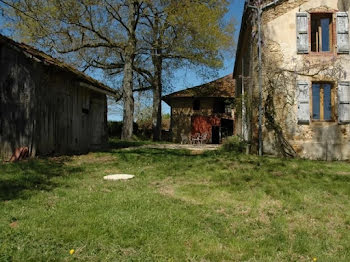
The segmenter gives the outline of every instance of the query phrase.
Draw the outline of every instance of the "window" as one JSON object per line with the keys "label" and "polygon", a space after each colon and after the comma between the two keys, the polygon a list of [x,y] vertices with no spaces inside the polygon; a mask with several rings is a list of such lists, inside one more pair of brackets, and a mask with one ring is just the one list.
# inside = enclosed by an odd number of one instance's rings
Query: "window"
{"label": "window", "polygon": [[84,89],[82,92],[81,98],[82,100],[82,112],[85,114],[89,114],[90,106],[90,95],[88,90]]}
{"label": "window", "polygon": [[329,83],[312,83],[312,119],[318,121],[331,121],[333,118],[333,112],[332,91],[332,85]]}
{"label": "window", "polygon": [[332,49],[333,45],[332,14],[311,14],[311,51],[314,52],[330,52]]}
{"label": "window", "polygon": [[311,52],[316,53],[328,53],[332,54],[335,52],[339,54],[349,54],[350,49],[349,34],[349,18],[347,12],[325,13],[317,13],[299,12],[296,13],[297,53],[300,54],[307,54]]}
{"label": "window", "polygon": [[217,100],[214,102],[213,111],[215,113],[225,113],[225,102],[223,101]]}
{"label": "window", "polygon": [[200,110],[200,100],[199,99],[195,99],[193,102],[193,110],[197,110],[195,111]]}

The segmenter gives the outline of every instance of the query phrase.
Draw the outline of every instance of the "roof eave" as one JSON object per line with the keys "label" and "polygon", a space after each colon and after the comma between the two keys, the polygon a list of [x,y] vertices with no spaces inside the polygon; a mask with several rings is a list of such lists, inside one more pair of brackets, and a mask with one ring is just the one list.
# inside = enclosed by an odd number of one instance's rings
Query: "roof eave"
{"label": "roof eave", "polygon": [[245,22],[248,15],[247,1],[246,3],[245,1],[244,9],[242,17],[240,30],[237,47],[235,59],[235,63],[233,73],[233,77],[237,76],[236,75],[236,69],[238,65],[238,63],[237,58],[241,50],[242,45],[243,41],[243,35],[245,31],[244,28],[245,30],[246,24],[242,22]]}
{"label": "roof eave", "polygon": [[81,81],[79,81],[79,86],[82,87],[87,88],[96,92],[101,93],[107,95],[111,97],[118,98],[118,95],[114,92],[107,90],[100,88],[102,87],[97,87],[94,85]]}

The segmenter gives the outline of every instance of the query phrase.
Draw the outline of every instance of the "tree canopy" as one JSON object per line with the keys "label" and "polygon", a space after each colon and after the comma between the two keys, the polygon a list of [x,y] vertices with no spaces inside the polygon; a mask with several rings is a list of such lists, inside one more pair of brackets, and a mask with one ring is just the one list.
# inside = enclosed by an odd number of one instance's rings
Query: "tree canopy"
{"label": "tree canopy", "polygon": [[[124,105],[123,120],[124,124],[123,133],[123,139],[131,138],[134,106],[133,91],[153,89],[155,126],[157,121],[156,117],[161,115],[160,106],[164,70],[178,68],[185,63],[204,66],[210,68],[220,68],[223,64],[224,52],[233,47],[233,35],[234,27],[232,22],[223,19],[227,11],[229,1],[225,0],[0,0],[4,9],[11,19],[13,28],[24,41],[40,46],[44,49],[73,61],[83,70],[92,69],[101,69],[111,76],[122,76],[123,82],[115,81],[113,88],[120,90],[120,96],[123,100]],[[137,78],[140,85],[134,86]]]}

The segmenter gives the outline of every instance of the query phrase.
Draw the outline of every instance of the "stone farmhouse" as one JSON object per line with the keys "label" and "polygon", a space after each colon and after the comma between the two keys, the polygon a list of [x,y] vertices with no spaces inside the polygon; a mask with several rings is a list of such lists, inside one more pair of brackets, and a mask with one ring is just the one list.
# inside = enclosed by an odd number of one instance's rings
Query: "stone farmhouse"
{"label": "stone farmhouse", "polygon": [[173,142],[189,142],[191,138],[200,135],[205,138],[205,143],[219,144],[225,136],[233,135],[234,123],[234,115],[233,106],[235,89],[233,76],[231,74],[224,77],[203,85],[190,88],[164,96],[163,99],[171,108],[171,118],[170,131]]}
{"label": "stone farmhouse", "polygon": [[115,96],[117,92],[66,64],[22,43],[18,43],[0,34],[0,159],[8,160],[16,149],[23,147],[28,148],[30,156],[52,154],[81,153],[102,147],[107,141],[107,101],[106,96]]}
{"label": "stone farmhouse", "polygon": [[263,2],[261,17],[261,53],[258,49],[259,18],[256,9],[252,8],[259,1],[246,1],[236,56],[234,75],[236,82],[236,96],[241,105],[240,111],[236,113],[235,134],[240,135],[250,142],[251,152],[258,151],[259,117],[259,53],[261,54],[262,84],[261,96],[262,100],[262,130],[263,152],[271,154],[294,155],[305,158],[330,160],[335,159],[350,159],[350,89],[349,16],[350,0],[272,0]]}

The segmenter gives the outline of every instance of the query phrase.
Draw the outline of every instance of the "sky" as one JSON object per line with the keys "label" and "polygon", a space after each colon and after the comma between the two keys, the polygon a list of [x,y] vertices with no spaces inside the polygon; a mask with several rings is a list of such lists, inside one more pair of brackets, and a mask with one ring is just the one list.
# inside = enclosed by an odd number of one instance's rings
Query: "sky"
{"label": "sky", "polygon": [[[235,61],[234,54],[232,54],[232,57],[226,57],[224,63],[224,67],[217,72],[214,77],[207,76],[207,77],[199,75],[192,71],[187,69],[178,70],[171,81],[171,85],[173,88],[171,92],[179,91],[188,88],[206,83],[216,79],[227,75],[233,72],[234,63]],[[245,0],[230,0],[231,2],[227,16],[228,19],[233,18],[237,21],[236,22],[235,40],[237,43],[240,28],[241,18],[243,10]],[[108,120],[116,121],[120,121],[122,118],[122,110],[109,110],[108,116]],[[10,37],[9,31],[4,30],[3,27],[4,22],[0,14],[0,33],[6,35]],[[170,108],[167,104],[163,102],[162,105],[162,110],[163,114],[170,112]],[[91,76],[94,77],[98,80],[103,76],[93,75]]]}

